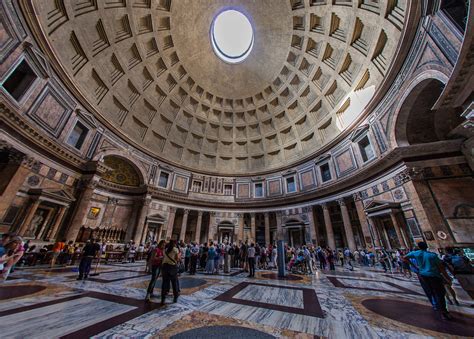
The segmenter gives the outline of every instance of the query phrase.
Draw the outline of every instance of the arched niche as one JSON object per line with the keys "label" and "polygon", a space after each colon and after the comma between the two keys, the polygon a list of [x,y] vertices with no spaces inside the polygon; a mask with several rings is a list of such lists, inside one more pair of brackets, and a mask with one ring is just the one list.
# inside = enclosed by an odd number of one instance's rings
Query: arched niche
{"label": "arched niche", "polygon": [[105,165],[112,170],[106,172],[103,176],[103,179],[116,184],[127,186],[138,187],[143,183],[143,178],[139,171],[132,162],[120,156],[112,155],[106,155],[103,159]]}
{"label": "arched niche", "polygon": [[398,146],[403,146],[433,142],[442,140],[437,134],[436,121],[436,115],[432,108],[438,99],[442,92],[444,87],[444,83],[437,79],[433,78],[427,78],[420,81],[413,86],[403,100],[398,113],[395,126],[395,138]]}

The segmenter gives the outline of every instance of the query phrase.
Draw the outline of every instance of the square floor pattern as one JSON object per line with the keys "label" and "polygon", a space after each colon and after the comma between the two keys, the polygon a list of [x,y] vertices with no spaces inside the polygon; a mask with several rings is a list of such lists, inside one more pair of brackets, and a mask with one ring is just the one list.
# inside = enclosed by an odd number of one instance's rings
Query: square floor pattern
{"label": "square floor pattern", "polygon": [[[319,303],[316,293],[313,289],[296,287],[281,286],[266,284],[246,282],[242,282],[214,299],[220,301],[243,305],[250,306],[279,311],[316,317],[323,318],[324,314]],[[296,297],[296,301],[291,298]]]}
{"label": "square floor pattern", "polygon": [[304,309],[303,291],[296,289],[290,289],[283,287],[273,287],[257,285],[248,285],[242,290],[233,296],[233,298],[252,301],[269,304],[284,306],[291,304],[293,307],[297,308]]}

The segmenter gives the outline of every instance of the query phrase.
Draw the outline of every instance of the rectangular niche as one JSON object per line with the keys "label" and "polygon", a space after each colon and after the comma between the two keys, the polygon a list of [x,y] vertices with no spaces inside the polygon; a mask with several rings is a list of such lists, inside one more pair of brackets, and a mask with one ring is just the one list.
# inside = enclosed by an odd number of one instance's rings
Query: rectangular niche
{"label": "rectangular niche", "polygon": [[14,99],[18,102],[20,101],[32,86],[35,81],[38,77],[32,69],[25,59],[21,60],[15,68],[6,78],[1,84],[4,90]]}
{"label": "rectangular niche", "polygon": [[74,127],[70,133],[67,140],[67,144],[68,144],[78,150],[82,150],[81,149],[88,134],[89,130],[84,124],[79,121],[77,121]]}

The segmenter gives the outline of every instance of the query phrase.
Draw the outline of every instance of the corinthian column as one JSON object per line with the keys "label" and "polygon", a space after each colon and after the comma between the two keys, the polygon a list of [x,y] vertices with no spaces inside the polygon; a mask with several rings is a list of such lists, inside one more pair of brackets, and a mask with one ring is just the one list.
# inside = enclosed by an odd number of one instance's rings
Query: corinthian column
{"label": "corinthian column", "polygon": [[244,213],[240,213],[242,214],[239,214],[239,220],[238,239],[240,241],[244,241],[244,225],[245,227],[244,218]]}
{"label": "corinthian column", "polygon": [[187,223],[189,214],[189,210],[185,209],[184,211],[182,223],[180,232],[179,241],[185,241],[185,236],[187,228]]}
{"label": "corinthian column", "polygon": [[340,206],[346,236],[348,244],[348,246],[351,251],[355,251],[357,249],[356,246],[352,227],[347,207],[345,202],[344,199],[339,199],[338,202]]}
{"label": "corinthian column", "polygon": [[166,240],[172,239],[171,238],[173,230],[174,223],[176,212],[176,208],[172,207],[170,207],[168,219],[166,234]]}
{"label": "corinthian column", "polygon": [[327,237],[328,246],[333,250],[336,248],[334,233],[332,225],[332,221],[331,221],[328,207],[326,203],[325,203],[321,205],[323,209],[324,220]]}
{"label": "corinthian column", "polygon": [[202,223],[202,217],[203,213],[202,211],[198,211],[198,215],[196,227],[195,241],[198,245],[200,242],[200,238]]}
{"label": "corinthian column", "polygon": [[143,202],[140,213],[137,223],[136,231],[134,235],[134,243],[139,245],[146,235],[144,235],[144,230],[145,226],[146,218],[148,214],[149,206],[151,202],[151,196],[146,196]]}
{"label": "corinthian column", "polygon": [[396,212],[392,211],[390,214],[394,228],[395,230],[399,241],[400,247],[405,248],[407,248],[408,247],[404,238],[401,230],[401,226],[398,218]]}
{"label": "corinthian column", "polygon": [[57,218],[55,220],[54,224],[51,229],[48,236],[48,240],[56,240],[57,233],[60,226],[63,220],[65,214],[68,208],[65,206],[61,206],[58,212]]}
{"label": "corinthian column", "polygon": [[270,244],[270,227],[269,212],[265,212],[264,216],[265,224],[265,245]]}
{"label": "corinthian column", "polygon": [[41,202],[38,198],[37,200],[36,200],[32,203],[27,215],[19,229],[18,233],[20,236],[24,236],[31,226],[31,223],[36,212]]}
{"label": "corinthian column", "polygon": [[251,213],[251,231],[250,242],[256,243],[256,218],[255,213]]}
{"label": "corinthian column", "polygon": [[80,228],[84,225],[86,216],[89,212],[90,203],[99,179],[100,178],[95,176],[89,180],[83,183],[83,188],[82,193],[79,198],[75,209],[75,214],[69,227],[66,238],[69,240],[75,241],[79,232]]}

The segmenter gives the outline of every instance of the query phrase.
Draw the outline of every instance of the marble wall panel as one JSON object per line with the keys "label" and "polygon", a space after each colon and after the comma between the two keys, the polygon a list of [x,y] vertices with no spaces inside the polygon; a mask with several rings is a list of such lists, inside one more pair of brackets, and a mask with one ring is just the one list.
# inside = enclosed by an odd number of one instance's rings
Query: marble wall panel
{"label": "marble wall panel", "polygon": [[354,160],[354,155],[351,148],[349,148],[334,156],[336,167],[336,169],[338,176],[342,176],[356,169],[355,158]]}
{"label": "marble wall panel", "polygon": [[181,175],[175,175],[174,178],[173,190],[176,191],[186,193],[188,188],[188,184],[189,178]]}
{"label": "marble wall panel", "polygon": [[19,45],[20,41],[18,37],[15,33],[15,31],[11,21],[8,17],[6,12],[3,6],[0,6],[0,63],[4,61],[17,46]]}
{"label": "marble wall panel", "polygon": [[117,205],[114,211],[111,222],[112,227],[124,229],[126,229],[132,216],[133,210],[133,206],[127,206]]}
{"label": "marble wall panel", "polygon": [[248,183],[238,183],[237,186],[237,197],[240,198],[250,198],[250,184]]}
{"label": "marble wall panel", "polygon": [[282,187],[281,180],[279,177],[278,179],[274,179],[270,180],[267,181],[268,190],[268,195],[270,196],[281,195],[282,193]]}
{"label": "marble wall panel", "polygon": [[39,96],[28,112],[27,114],[37,123],[48,132],[56,137],[58,137],[62,130],[66,121],[72,113],[72,109],[69,105],[54,88],[47,86]]}
{"label": "marble wall panel", "polygon": [[474,179],[471,177],[457,178],[435,180],[430,180],[429,183],[434,199],[444,218],[448,224],[457,242],[463,243],[467,242],[470,243],[474,242],[474,236],[472,232],[472,226],[474,218]]}
{"label": "marble wall panel", "polygon": [[303,190],[310,189],[316,187],[316,179],[313,167],[300,173],[300,179],[301,187]]}

